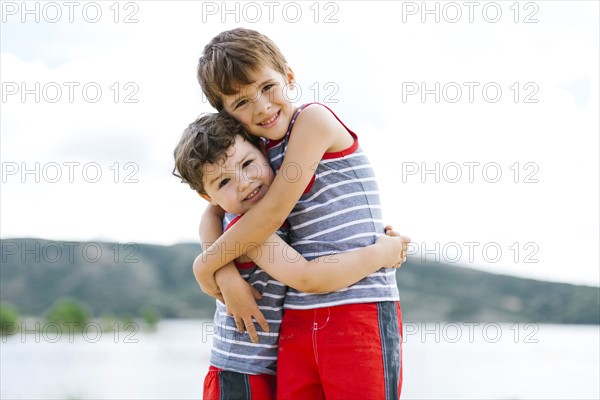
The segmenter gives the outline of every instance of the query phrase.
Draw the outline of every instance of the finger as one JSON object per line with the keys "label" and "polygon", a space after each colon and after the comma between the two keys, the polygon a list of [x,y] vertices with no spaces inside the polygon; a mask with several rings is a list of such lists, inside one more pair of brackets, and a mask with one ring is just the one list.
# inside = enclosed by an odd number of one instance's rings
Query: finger
{"label": "finger", "polygon": [[243,320],[239,317],[234,317],[235,324],[237,329],[239,333],[243,333],[245,332],[245,328]]}
{"label": "finger", "polygon": [[258,300],[262,298],[262,294],[254,287],[252,285],[250,288],[255,300]]}
{"label": "finger", "polygon": [[391,225],[386,225],[384,228],[384,232],[387,233],[387,231],[393,230],[393,226]]}
{"label": "finger", "polygon": [[258,336],[253,322],[251,319],[248,319],[244,320],[244,325],[248,333],[250,338],[253,343],[258,343]]}
{"label": "finger", "polygon": [[402,236],[396,231],[392,230],[388,230],[387,232],[386,230],[386,235],[391,236]]}
{"label": "finger", "polygon": [[254,317],[256,321],[264,332],[269,332],[269,325],[266,319],[262,313],[262,312],[259,311],[258,314],[254,315]]}

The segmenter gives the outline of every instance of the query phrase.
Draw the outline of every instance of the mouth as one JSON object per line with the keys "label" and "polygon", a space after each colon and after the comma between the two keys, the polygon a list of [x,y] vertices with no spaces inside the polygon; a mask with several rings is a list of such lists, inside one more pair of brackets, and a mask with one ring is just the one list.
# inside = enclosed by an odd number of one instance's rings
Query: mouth
{"label": "mouth", "polygon": [[267,119],[257,124],[260,126],[263,127],[270,127],[278,118],[280,114],[280,110],[273,115]]}
{"label": "mouth", "polygon": [[247,196],[244,199],[244,201],[248,201],[254,199],[260,192],[262,188],[262,185],[258,187]]}

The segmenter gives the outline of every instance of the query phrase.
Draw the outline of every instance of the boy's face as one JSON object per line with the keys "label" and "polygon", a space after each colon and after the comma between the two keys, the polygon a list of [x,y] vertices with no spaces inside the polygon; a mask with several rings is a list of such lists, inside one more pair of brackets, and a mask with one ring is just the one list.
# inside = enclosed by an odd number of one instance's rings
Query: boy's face
{"label": "boy's face", "polygon": [[243,214],[255,205],[266,193],[274,177],[274,174],[263,152],[238,135],[234,144],[227,151],[226,160],[211,164],[204,164],[203,169],[203,180],[204,188],[208,195],[200,195],[214,205],[218,205],[226,211],[235,214]]}
{"label": "boy's face", "polygon": [[250,74],[254,83],[241,87],[237,93],[232,95],[223,95],[225,111],[241,123],[247,132],[255,136],[263,137],[273,140],[278,140],[284,137],[294,112],[294,107],[288,98],[295,97],[293,84],[294,74],[288,66],[285,76],[268,66],[263,66]]}

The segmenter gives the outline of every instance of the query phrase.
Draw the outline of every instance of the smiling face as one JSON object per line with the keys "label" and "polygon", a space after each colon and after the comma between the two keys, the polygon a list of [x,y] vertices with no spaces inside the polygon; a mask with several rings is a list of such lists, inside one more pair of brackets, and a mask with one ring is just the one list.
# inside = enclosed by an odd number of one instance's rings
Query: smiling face
{"label": "smiling face", "polygon": [[289,100],[290,95],[285,95],[294,89],[293,84],[294,75],[291,69],[287,66],[285,76],[268,66],[263,66],[250,74],[254,83],[242,86],[236,94],[230,95],[223,95],[224,108],[226,112],[240,122],[246,131],[255,136],[263,137],[273,140],[278,140],[284,137],[295,110],[294,106]]}
{"label": "smiling face", "polygon": [[243,214],[255,205],[266,193],[274,177],[274,174],[263,152],[245,139],[238,135],[233,145],[228,149],[224,160],[202,166],[204,188],[207,194],[201,196],[214,205],[218,205],[226,211],[235,214]]}

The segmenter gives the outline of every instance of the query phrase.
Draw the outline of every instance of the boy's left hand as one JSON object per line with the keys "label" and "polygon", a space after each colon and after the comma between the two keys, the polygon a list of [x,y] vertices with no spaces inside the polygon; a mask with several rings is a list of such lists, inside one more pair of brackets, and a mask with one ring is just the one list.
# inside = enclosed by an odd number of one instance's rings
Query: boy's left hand
{"label": "boy's left hand", "polygon": [[387,236],[396,237],[401,241],[401,248],[398,261],[394,266],[394,268],[399,268],[402,263],[406,262],[407,250],[408,245],[411,241],[410,237],[401,235],[399,232],[394,231],[392,225],[386,225],[384,229]]}

